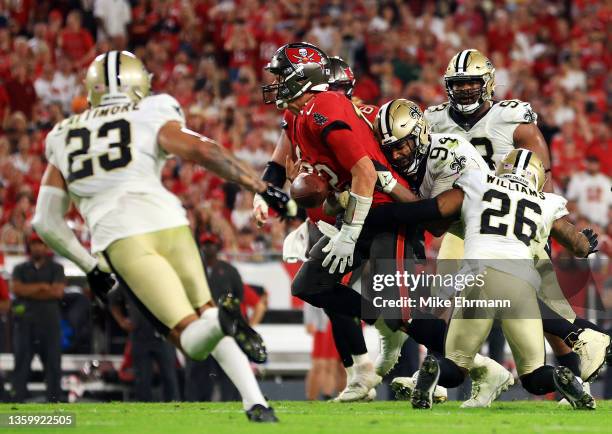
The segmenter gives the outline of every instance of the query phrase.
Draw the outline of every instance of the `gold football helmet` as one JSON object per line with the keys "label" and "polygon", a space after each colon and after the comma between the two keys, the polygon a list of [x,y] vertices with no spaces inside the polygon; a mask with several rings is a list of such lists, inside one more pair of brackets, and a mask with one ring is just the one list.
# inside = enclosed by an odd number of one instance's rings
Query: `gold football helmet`
{"label": "gold football helmet", "polygon": [[91,107],[125,101],[137,101],[149,95],[151,90],[151,75],[146,69],[143,63],[133,54],[127,51],[110,51],[96,57],[89,67],[85,79],[88,101]]}
{"label": "gold football helmet", "polygon": [[[374,126],[375,133],[380,143],[381,148],[395,169],[403,175],[408,176],[413,174],[417,171],[421,161],[426,157],[430,141],[430,128],[419,107],[416,103],[405,99],[396,99],[388,102],[379,109]],[[404,149],[403,155],[394,155],[394,150]],[[408,144],[408,149],[403,147]]]}
{"label": "gold football helmet", "polygon": [[542,191],[541,190],[546,181],[545,168],[540,158],[534,153],[526,149],[518,148],[512,150],[504,156],[497,166],[496,175],[503,178],[507,178],[515,180],[524,184],[526,183],[538,191]]}
{"label": "gold football helmet", "polygon": [[[476,49],[461,50],[450,61],[447,67],[444,77],[449,101],[454,109],[460,112],[468,114],[474,112],[486,101],[491,100],[494,94],[495,82],[495,69],[489,59]],[[454,89],[453,85],[457,85],[463,82],[470,82],[476,80],[481,82],[480,88],[474,89]]]}

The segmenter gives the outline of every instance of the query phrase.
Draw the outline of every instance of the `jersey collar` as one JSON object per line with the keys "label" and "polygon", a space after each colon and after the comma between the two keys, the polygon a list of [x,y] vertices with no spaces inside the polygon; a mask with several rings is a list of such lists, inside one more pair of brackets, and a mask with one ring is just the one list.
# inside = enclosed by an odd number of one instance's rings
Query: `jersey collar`
{"label": "jersey collar", "polygon": [[[464,130],[467,132],[472,128],[490,111],[492,107],[495,102],[492,102],[488,109],[485,110],[481,113],[475,116],[465,116],[456,111],[450,104],[449,106],[449,115],[454,122]],[[487,104],[486,100],[483,104]]]}

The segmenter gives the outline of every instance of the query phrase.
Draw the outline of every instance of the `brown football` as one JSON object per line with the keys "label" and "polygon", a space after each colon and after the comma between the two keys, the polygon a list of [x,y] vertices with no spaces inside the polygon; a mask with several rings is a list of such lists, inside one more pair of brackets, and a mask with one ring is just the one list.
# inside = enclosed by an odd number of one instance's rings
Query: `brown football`
{"label": "brown football", "polygon": [[329,190],[327,181],[316,173],[309,173],[303,172],[298,175],[291,184],[290,191],[291,198],[295,200],[298,205],[303,208],[315,208],[322,205],[328,194]]}

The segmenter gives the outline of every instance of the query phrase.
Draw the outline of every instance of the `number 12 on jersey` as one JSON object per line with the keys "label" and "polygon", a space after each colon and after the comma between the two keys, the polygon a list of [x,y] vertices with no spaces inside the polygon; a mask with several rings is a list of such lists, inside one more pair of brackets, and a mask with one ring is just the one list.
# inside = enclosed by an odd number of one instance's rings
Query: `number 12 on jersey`
{"label": "number 12 on jersey", "polygon": [[[114,121],[108,122],[102,125],[97,132],[97,138],[107,138],[112,131],[117,130],[119,141],[108,145],[110,151],[97,156],[98,157],[88,155],[91,144],[91,138],[92,132],[86,128],[79,128],[69,130],[66,136],[66,146],[70,146],[74,142],[79,141],[81,146],[68,154],[68,184],[75,181],[94,175],[94,168],[93,159],[97,158],[100,167],[106,171],[110,171],[127,166],[132,161],[132,155],[130,147],[131,141],[131,130],[129,122],[124,119],[119,119]],[[118,149],[118,155],[115,153],[111,153],[111,149]]]}

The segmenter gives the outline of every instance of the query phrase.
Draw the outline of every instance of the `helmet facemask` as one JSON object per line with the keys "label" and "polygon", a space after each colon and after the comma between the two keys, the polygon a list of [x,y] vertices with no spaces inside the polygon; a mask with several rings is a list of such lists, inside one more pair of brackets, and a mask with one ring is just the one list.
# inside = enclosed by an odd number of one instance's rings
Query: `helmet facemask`
{"label": "helmet facemask", "polygon": [[[467,114],[471,114],[480,108],[485,101],[486,87],[486,83],[482,77],[466,76],[464,77],[454,77],[445,79],[447,93],[451,104],[459,112]],[[454,90],[453,87],[456,83],[464,83],[467,82],[479,82],[480,86],[475,88],[467,89]]]}

